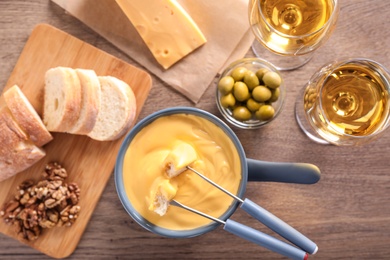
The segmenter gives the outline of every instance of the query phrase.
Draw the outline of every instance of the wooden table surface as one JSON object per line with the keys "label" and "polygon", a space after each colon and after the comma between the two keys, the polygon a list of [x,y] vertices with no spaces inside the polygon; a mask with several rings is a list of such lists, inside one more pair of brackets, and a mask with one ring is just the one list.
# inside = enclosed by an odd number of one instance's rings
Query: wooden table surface
{"label": "wooden table surface", "polygon": [[[322,171],[322,178],[317,184],[307,185],[272,183],[248,183],[246,197],[250,198],[304,233],[318,244],[319,252],[310,259],[390,259],[390,129],[380,139],[361,147],[340,147],[314,144],[299,130],[294,118],[294,102],[298,92],[318,67],[327,61],[342,57],[366,57],[378,61],[390,69],[390,36],[389,23],[390,0],[340,0],[341,8],[340,17],[333,35],[306,66],[292,72],[283,72],[287,89],[287,96],[284,109],[279,117],[269,126],[256,130],[234,130],[240,139],[248,157],[267,161],[306,162],[316,164]],[[124,210],[117,196],[112,175],[93,214],[79,245],[70,259],[262,259],[286,259],[281,256],[229,234],[221,228],[201,236],[189,239],[172,239],[160,237],[145,230],[135,223]],[[6,83],[33,27],[40,22],[48,23],[132,64],[140,66],[90,29],[48,0],[0,0],[0,91]],[[198,107],[221,117],[215,104],[214,85],[210,86],[199,103],[196,105],[153,76],[153,86],[139,119],[161,109],[175,105]],[[0,233],[0,259],[47,259],[48,257]],[[271,234],[269,230],[239,209],[231,218]],[[250,57],[254,54],[249,51],[246,56]]]}

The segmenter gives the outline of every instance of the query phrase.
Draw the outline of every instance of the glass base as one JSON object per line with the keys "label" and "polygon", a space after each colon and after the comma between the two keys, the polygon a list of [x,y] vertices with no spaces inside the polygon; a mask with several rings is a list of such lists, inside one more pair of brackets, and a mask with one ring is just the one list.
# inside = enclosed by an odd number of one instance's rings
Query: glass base
{"label": "glass base", "polygon": [[304,105],[304,96],[305,88],[302,88],[301,92],[299,94],[295,103],[295,116],[297,123],[303,132],[313,141],[320,144],[326,144],[326,145],[330,144],[329,142],[325,140],[313,129],[308,120],[305,114]]}
{"label": "glass base", "polygon": [[312,58],[313,54],[314,53],[308,53],[310,54],[295,56],[289,56],[279,55],[277,54],[272,52],[266,48],[259,42],[256,39],[252,44],[252,49],[254,53],[257,57],[261,58],[271,63],[279,70],[293,70],[298,68],[304,65]]}

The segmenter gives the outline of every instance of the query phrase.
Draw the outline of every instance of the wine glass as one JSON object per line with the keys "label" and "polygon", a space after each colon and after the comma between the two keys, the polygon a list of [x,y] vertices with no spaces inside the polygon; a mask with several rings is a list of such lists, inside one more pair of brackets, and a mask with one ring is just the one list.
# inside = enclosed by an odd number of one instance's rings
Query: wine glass
{"label": "wine glass", "polygon": [[249,19],[251,27],[256,39],[251,46],[256,56],[263,58],[273,64],[280,70],[290,70],[298,68],[307,63],[313,55],[313,52],[323,44],[329,37],[335,26],[339,12],[339,0],[325,0],[321,1],[305,0],[249,0]]}
{"label": "wine glass", "polygon": [[390,124],[390,74],[388,70],[379,63],[369,59],[363,58],[350,58],[339,61],[335,61],[325,65],[314,74],[303,89],[297,99],[295,106],[295,114],[298,124],[306,135],[314,141],[323,144],[346,145],[352,146],[366,143],[380,136]]}

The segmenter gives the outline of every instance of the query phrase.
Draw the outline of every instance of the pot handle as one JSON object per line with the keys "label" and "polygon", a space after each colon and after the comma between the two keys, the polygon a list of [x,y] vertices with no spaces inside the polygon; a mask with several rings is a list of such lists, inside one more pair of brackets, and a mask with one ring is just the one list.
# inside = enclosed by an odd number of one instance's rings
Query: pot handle
{"label": "pot handle", "polygon": [[320,180],[320,171],[318,167],[312,164],[304,163],[297,163],[275,162],[269,162],[256,160],[247,158],[248,172],[248,181],[258,181],[281,182],[287,183],[308,184],[314,184]]}

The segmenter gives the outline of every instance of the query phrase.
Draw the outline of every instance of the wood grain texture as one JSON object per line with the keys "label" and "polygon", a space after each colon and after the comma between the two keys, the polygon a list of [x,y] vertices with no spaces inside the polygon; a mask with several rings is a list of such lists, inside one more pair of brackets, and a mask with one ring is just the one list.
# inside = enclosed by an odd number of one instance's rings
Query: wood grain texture
{"label": "wood grain texture", "polygon": [[[316,145],[302,134],[294,119],[294,103],[299,91],[315,70],[330,60],[342,57],[367,57],[375,60],[390,68],[390,32],[388,28],[388,15],[390,8],[390,0],[340,0],[341,8],[340,16],[334,33],[308,64],[298,70],[283,73],[287,86],[287,96],[284,109],[278,118],[269,126],[253,131],[234,129],[242,143],[248,157],[270,161],[313,162],[322,170],[321,181],[314,185],[295,185],[272,183],[248,183],[246,196],[286,221],[316,242],[319,247],[318,253],[309,259],[390,259],[390,171],[390,129],[380,139],[361,147],[351,148]],[[144,230],[127,215],[120,203],[115,188],[114,179],[111,175],[77,248],[68,259],[286,259],[278,255],[227,233],[221,228],[196,238],[186,239],[170,239],[161,237]],[[46,0],[37,0],[33,2],[2,0],[0,4],[0,88],[5,86],[33,27],[38,23],[47,22],[129,63],[140,66],[76,19],[64,13],[62,9]],[[158,110],[173,106],[194,106],[191,102],[153,76],[153,86],[138,120]],[[4,235],[0,235],[0,259],[50,259],[43,254]],[[221,117],[215,104],[215,85],[211,85],[196,106]],[[239,209],[231,218],[235,220],[271,234],[269,230]],[[254,55],[248,51],[248,58]]]}
{"label": "wood grain texture", "polygon": [[[53,141],[44,146],[47,156],[32,167],[5,181],[0,183],[0,204],[2,205],[16,194],[16,187],[24,180],[29,179],[40,180],[46,164],[52,161],[57,161],[66,168],[69,174],[67,182],[75,182],[79,185],[81,192],[80,203],[81,211],[78,219],[71,228],[60,228],[45,230],[39,239],[26,244],[52,257],[61,258],[70,255],[74,250],[85,229],[103,190],[114,168],[117,153],[124,137],[110,142],[101,142],[93,140],[87,136],[53,133]],[[34,28],[11,75],[5,88],[6,89],[15,84],[19,86],[39,114],[42,114],[42,101],[44,85],[44,75],[48,69],[59,66],[78,68],[92,69],[100,76],[110,75],[118,78],[128,83],[132,88],[136,97],[138,113],[141,109],[151,87],[151,78],[146,72],[124,62],[66,33],[46,24],[40,24]],[[16,238],[16,236],[12,227],[0,220],[0,232]]]}

